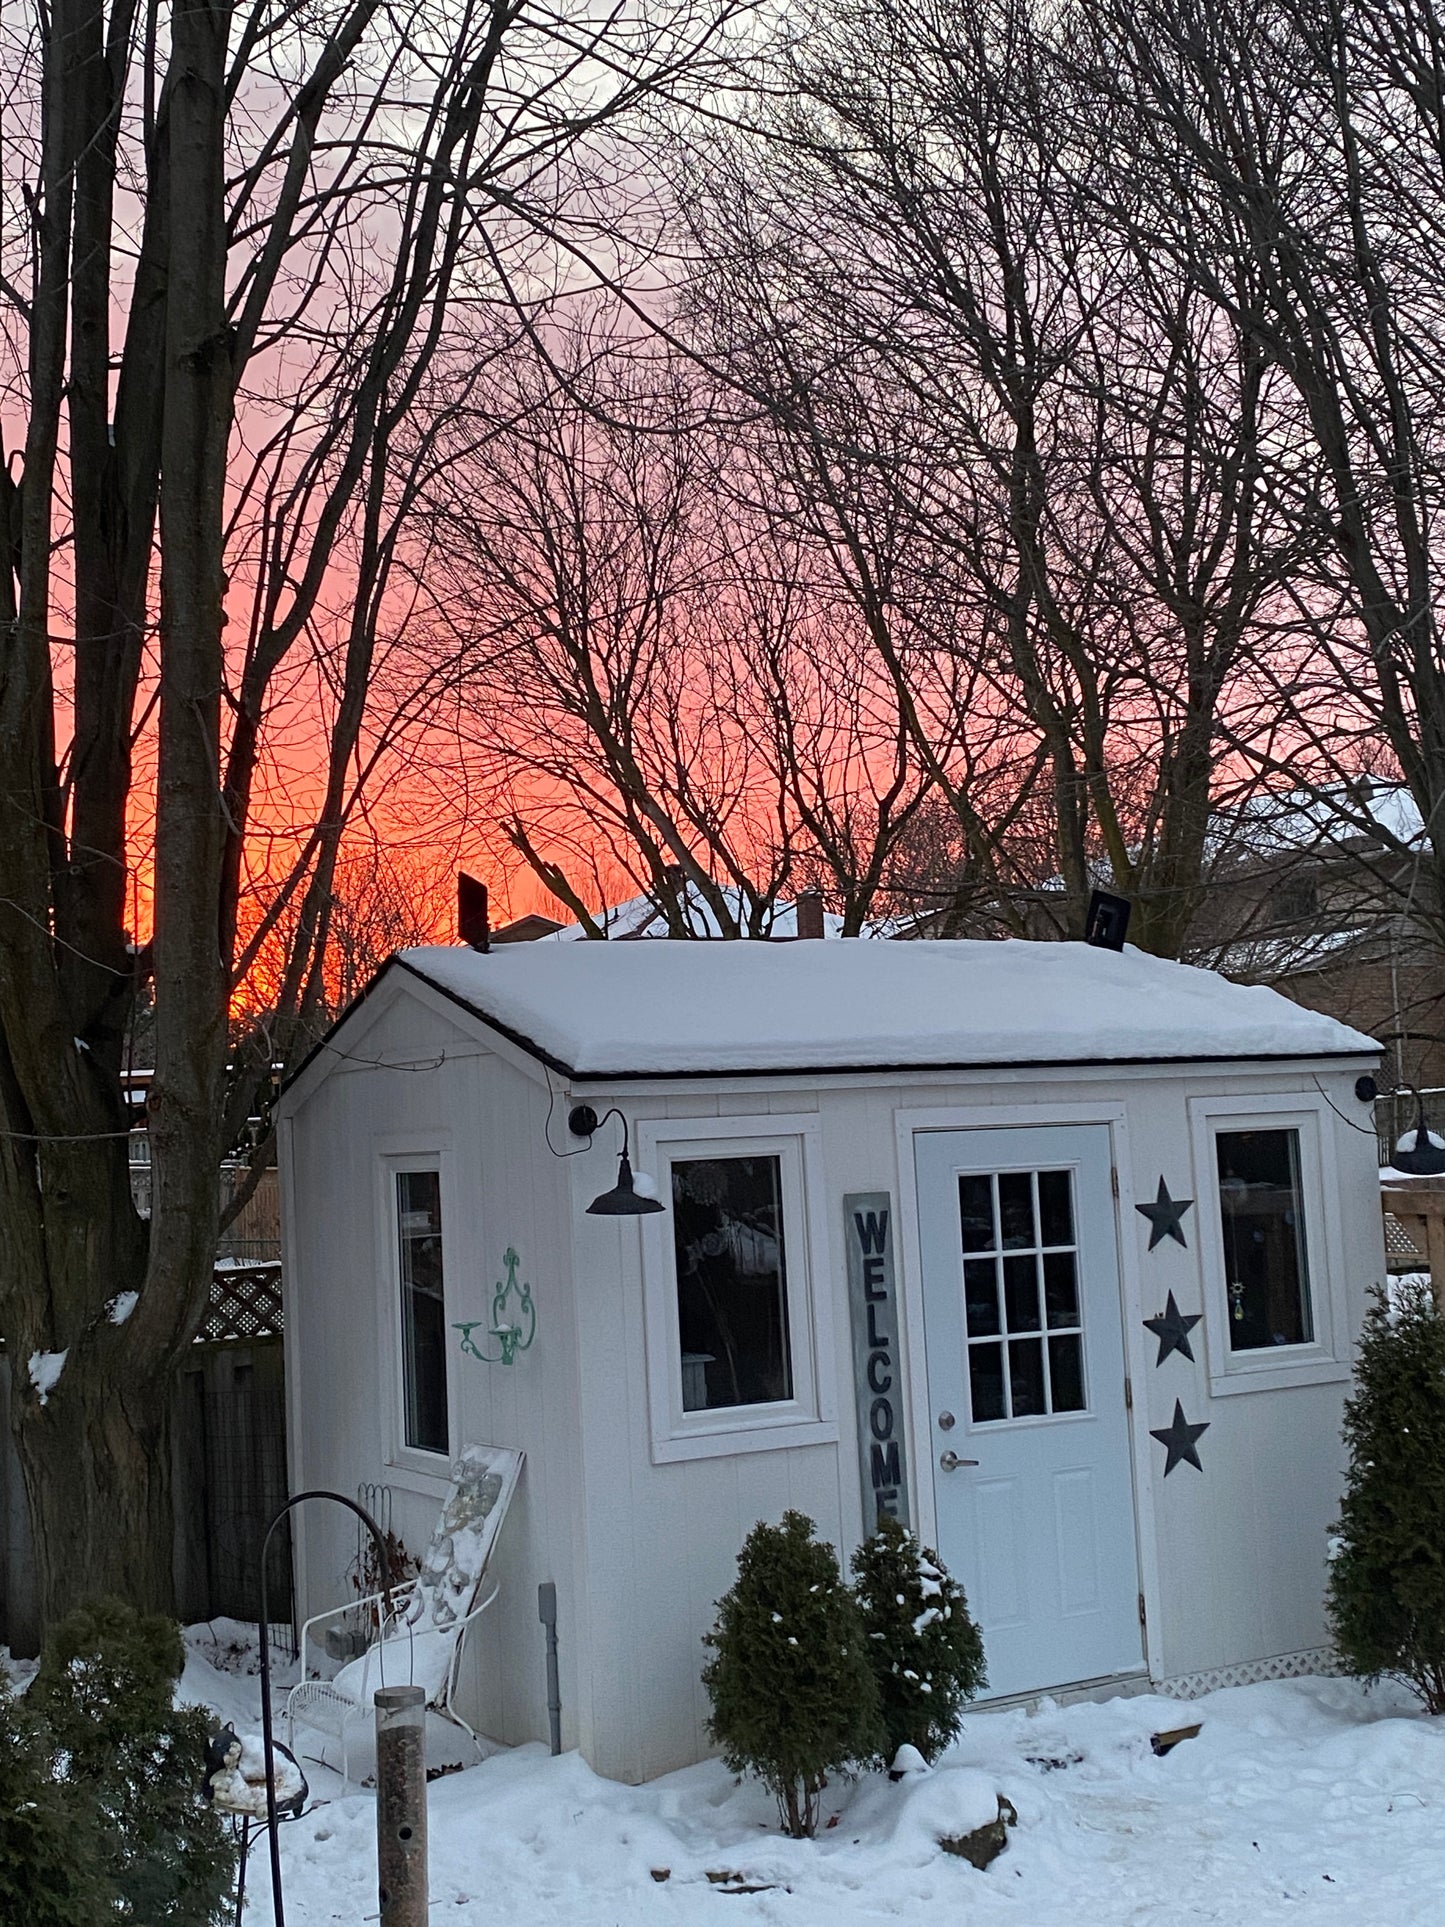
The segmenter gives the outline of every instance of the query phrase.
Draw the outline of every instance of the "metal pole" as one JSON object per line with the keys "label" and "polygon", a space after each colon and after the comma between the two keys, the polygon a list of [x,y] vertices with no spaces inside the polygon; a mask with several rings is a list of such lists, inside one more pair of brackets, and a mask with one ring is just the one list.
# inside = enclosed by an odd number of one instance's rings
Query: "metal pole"
{"label": "metal pole", "polygon": [[561,1710],[558,1657],[557,1612],[556,1587],[554,1582],[543,1582],[538,1589],[538,1611],[546,1636],[546,1677],[550,1746],[553,1757],[561,1754]]}
{"label": "metal pole", "polygon": [[312,1499],[327,1499],[341,1503],[358,1516],[370,1532],[377,1552],[387,1621],[393,1617],[390,1565],[385,1541],[373,1517],[356,1502],[341,1494],[325,1489],[313,1489],[290,1496],[274,1516],[263,1539],[260,1560],[260,1669],[263,1737],[274,1927],[284,1927],[277,1807],[274,1780],[274,1743],[269,1654],[269,1609],[267,1583],[267,1558],[272,1534],[293,1507]]}
{"label": "metal pole", "polygon": [[417,1685],[381,1688],[374,1694],[376,1743],[377,1831],[380,1920],[383,1927],[427,1927],[429,1911],[425,1758],[425,1690]]}
{"label": "metal pole", "polygon": [[234,1927],[242,1927],[242,1919],[245,1901],[246,1867],[250,1846],[250,1817],[243,1817],[240,1832],[240,1860],[234,1919]]}

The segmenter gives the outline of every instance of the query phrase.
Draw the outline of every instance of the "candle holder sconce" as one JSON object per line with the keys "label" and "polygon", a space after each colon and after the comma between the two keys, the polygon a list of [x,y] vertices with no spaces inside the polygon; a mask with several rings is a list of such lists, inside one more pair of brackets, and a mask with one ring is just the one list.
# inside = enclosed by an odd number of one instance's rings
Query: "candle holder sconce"
{"label": "candle holder sconce", "polygon": [[[492,1300],[490,1320],[457,1321],[455,1327],[461,1334],[461,1350],[481,1362],[513,1365],[519,1353],[529,1350],[536,1335],[536,1311],[529,1282],[519,1283],[516,1275],[520,1261],[518,1253],[510,1245],[502,1257],[507,1273],[505,1281],[498,1281]],[[474,1330],[485,1325],[488,1336],[496,1341],[501,1349],[497,1354],[489,1354],[471,1337]]]}

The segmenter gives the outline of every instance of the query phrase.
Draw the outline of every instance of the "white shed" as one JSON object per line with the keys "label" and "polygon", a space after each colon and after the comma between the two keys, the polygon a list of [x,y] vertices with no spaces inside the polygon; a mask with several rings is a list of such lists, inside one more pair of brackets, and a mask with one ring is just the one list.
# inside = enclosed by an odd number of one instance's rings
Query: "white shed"
{"label": "white shed", "polygon": [[[1341,1484],[1340,1420],[1366,1288],[1384,1275],[1366,1037],[1273,993],[1131,951],[1020,942],[591,943],[409,951],[391,960],[291,1082],[280,1104],[293,1488],[386,1483],[404,1541],[425,1545],[451,1455],[470,1442],[524,1447],[527,1469],[499,1546],[502,1596],[476,1645],[462,1704],[499,1740],[544,1739],[547,1723],[538,1584],[558,1589],[564,1740],[608,1776],[641,1781],[707,1752],[701,1642],[749,1527],[792,1506],[810,1514],[846,1560],[883,1506],[904,1515],[962,1579],[984,1634],[992,1697],[1153,1684],[1179,1693],[1310,1669],[1323,1657],[1326,1540]],[[311,1507],[298,1526],[303,1610],[340,1603],[354,1535],[345,1513]],[[588,1205],[617,1182],[623,1127],[664,1208],[639,1217],[590,1215]],[[499,1355],[494,1327],[517,1328],[512,1362],[481,1362],[462,1342]],[[589,1139],[568,1126],[581,1104],[604,1120]]]}

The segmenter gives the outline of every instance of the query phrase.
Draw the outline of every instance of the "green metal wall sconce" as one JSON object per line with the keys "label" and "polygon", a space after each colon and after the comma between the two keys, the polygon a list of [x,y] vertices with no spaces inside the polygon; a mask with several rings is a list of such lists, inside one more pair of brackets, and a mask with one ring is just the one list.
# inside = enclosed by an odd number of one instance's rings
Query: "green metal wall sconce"
{"label": "green metal wall sconce", "polygon": [[493,1296],[488,1334],[497,1341],[501,1349],[495,1356],[486,1352],[472,1339],[472,1333],[484,1320],[456,1322],[455,1327],[461,1334],[461,1350],[482,1362],[512,1365],[519,1353],[529,1350],[536,1335],[536,1312],[529,1283],[518,1283],[516,1275],[520,1259],[515,1249],[509,1246],[502,1257],[507,1273],[506,1282],[498,1282]]}

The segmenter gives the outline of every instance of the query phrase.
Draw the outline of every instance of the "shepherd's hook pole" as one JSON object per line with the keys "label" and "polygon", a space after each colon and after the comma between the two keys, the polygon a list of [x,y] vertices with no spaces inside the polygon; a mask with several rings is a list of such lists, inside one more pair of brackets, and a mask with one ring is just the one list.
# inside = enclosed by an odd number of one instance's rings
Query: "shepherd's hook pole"
{"label": "shepherd's hook pole", "polygon": [[266,1796],[274,1927],[284,1927],[284,1920],[274,1768],[274,1743],[270,1684],[267,1558],[272,1534],[292,1508],[313,1498],[339,1502],[355,1513],[369,1530],[376,1550],[387,1623],[393,1616],[391,1574],[385,1539],[373,1517],[357,1502],[338,1492],[316,1488],[289,1497],[272,1519],[263,1540],[260,1561],[260,1661],[263,1743],[266,1778]]}
{"label": "shepherd's hook pole", "polygon": [[378,1878],[381,1927],[427,1927],[429,1910],[425,1752],[426,1695],[422,1687],[410,1685],[378,1689],[374,1695],[376,1748]]}

